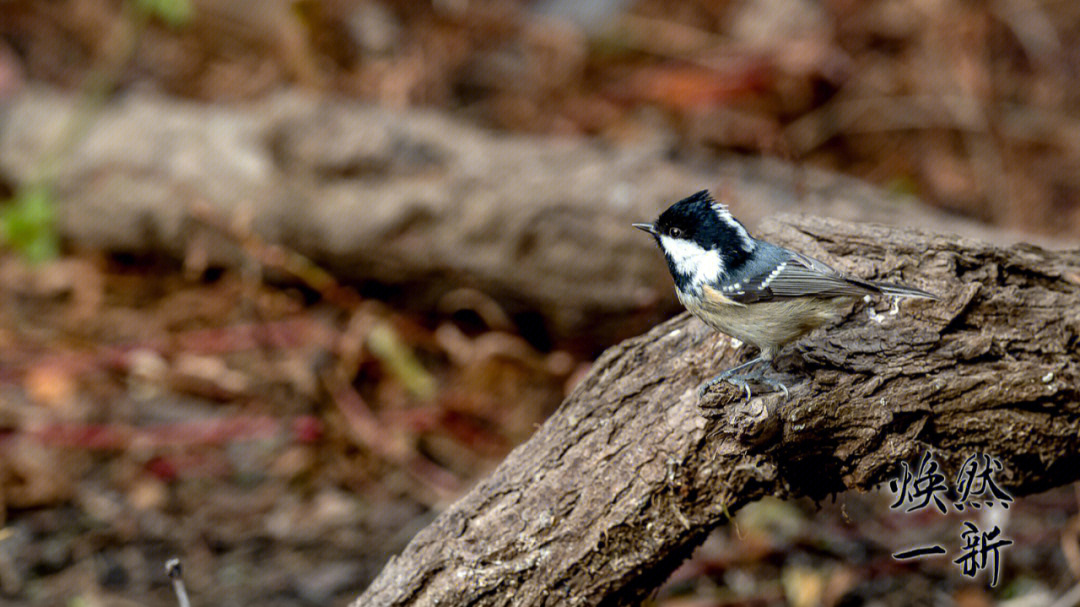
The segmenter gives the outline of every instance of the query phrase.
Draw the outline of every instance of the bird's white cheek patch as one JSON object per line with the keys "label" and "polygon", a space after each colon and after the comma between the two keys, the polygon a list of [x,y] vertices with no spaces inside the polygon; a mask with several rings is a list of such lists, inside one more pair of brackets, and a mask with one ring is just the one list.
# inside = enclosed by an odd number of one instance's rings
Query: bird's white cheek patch
{"label": "bird's white cheek patch", "polygon": [[684,275],[690,276],[692,281],[700,284],[716,280],[724,270],[724,265],[718,250],[705,250],[692,241],[677,239],[661,235],[660,238],[665,250],[670,257],[677,270]]}
{"label": "bird's white cheek patch", "polygon": [[701,255],[704,251],[694,243],[661,235],[660,238],[664,249],[670,257],[677,269],[686,274],[693,274],[696,266],[694,260]]}

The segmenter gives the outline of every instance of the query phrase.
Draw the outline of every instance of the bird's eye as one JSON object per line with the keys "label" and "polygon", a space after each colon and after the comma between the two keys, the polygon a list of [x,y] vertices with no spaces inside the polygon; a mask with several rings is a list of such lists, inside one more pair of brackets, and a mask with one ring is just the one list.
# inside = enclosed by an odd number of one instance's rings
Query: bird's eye
{"label": "bird's eye", "polygon": [[682,229],[675,227],[671,227],[669,230],[669,235],[674,238],[678,238],[682,236]]}

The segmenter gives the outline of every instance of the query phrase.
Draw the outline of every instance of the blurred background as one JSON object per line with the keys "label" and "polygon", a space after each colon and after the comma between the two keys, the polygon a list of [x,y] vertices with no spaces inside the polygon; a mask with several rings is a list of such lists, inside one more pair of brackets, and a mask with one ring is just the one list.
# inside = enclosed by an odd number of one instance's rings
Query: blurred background
{"label": "blurred background", "polygon": [[[0,0],[0,603],[16,605],[175,605],[162,564],[180,555],[194,604],[344,605],[439,511],[489,471],[555,409],[603,349],[677,312],[669,279],[653,243],[628,227],[698,189],[712,188],[752,225],[770,213],[799,211],[946,231],[993,240],[1076,248],[1080,231],[1080,3],[1064,0],[592,0],[236,0]],[[951,515],[892,511],[891,492],[841,496],[824,504],[764,500],[715,533],[651,600],[656,605],[1074,605],[1080,569],[1076,491],[1066,487],[1017,500],[1009,510]],[[891,553],[932,542],[956,550],[965,518],[999,525],[1014,544],[1003,551],[999,584],[965,577],[950,557],[897,562]]]}

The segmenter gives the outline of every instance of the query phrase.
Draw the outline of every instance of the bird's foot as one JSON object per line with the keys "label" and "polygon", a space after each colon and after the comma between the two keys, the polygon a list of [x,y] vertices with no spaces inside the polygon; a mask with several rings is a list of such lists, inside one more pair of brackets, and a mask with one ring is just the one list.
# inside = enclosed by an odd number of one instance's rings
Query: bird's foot
{"label": "bird's foot", "polygon": [[712,386],[725,381],[745,391],[748,401],[752,395],[749,383],[751,376],[741,375],[734,375],[728,370],[703,383],[699,388],[698,393],[699,399],[703,397]]}
{"label": "bird's foot", "polygon": [[769,387],[774,391],[783,391],[785,400],[786,399],[790,398],[789,390],[782,379],[773,378],[763,375],[757,379],[761,383]]}
{"label": "bird's foot", "polygon": [[[759,377],[761,372],[760,365],[766,360],[760,356],[751,360],[726,370],[701,385],[698,391],[699,399],[702,398],[709,388],[722,381],[726,381],[746,391],[748,401],[752,396],[749,384],[749,380]],[[737,374],[739,372],[757,367],[753,372],[742,374]]]}
{"label": "bird's foot", "polygon": [[699,398],[703,396],[712,386],[725,381],[745,391],[747,400],[751,400],[752,394],[750,384],[755,382],[768,387],[775,392],[783,392],[785,399],[791,398],[787,384],[795,379],[784,374],[779,377],[771,376],[763,369],[759,369],[753,372],[744,374],[734,374],[729,370],[722,373],[702,384],[699,389]]}

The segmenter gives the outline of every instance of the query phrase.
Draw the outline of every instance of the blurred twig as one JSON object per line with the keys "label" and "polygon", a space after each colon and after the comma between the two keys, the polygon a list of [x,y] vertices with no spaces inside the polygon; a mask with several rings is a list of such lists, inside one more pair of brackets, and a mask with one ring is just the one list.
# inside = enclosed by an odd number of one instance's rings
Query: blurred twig
{"label": "blurred twig", "polygon": [[268,243],[246,225],[236,225],[240,222],[231,222],[213,207],[202,201],[197,201],[189,206],[189,213],[192,218],[237,242],[244,252],[263,266],[282,271],[300,280],[307,286],[316,291],[328,301],[345,309],[351,309],[360,303],[361,299],[354,291],[339,284],[334,276],[320,267],[309,259],[295,251],[274,243]]}
{"label": "blurred twig", "polygon": [[171,579],[174,592],[177,598],[179,607],[190,607],[190,602],[182,577],[182,568],[179,558],[173,557],[168,560],[165,564],[166,575]]}

